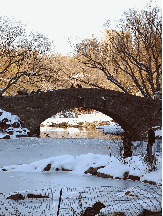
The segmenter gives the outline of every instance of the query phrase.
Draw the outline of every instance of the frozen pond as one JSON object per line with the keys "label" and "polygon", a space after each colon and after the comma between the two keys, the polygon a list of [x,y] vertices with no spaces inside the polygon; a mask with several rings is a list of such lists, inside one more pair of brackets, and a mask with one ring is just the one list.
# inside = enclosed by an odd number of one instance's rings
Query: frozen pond
{"label": "frozen pond", "polygon": [[[110,203],[119,205],[119,203],[126,199],[128,203],[129,199],[131,199],[131,205],[134,198],[129,196],[126,198],[125,191],[133,189],[133,193],[138,193],[140,201],[144,203],[144,196],[148,199],[150,189],[153,197],[149,200],[155,200],[158,211],[160,210],[160,200],[161,194],[159,187],[139,182],[140,181],[120,180],[102,178],[88,174],[86,175],[74,175],[68,172],[57,171],[51,172],[27,172],[24,169],[21,173],[17,171],[13,172],[8,171],[0,172],[0,199],[1,205],[0,214],[3,214],[21,212],[26,216],[35,214],[36,215],[56,215],[60,188],[63,188],[63,193],[61,205],[60,216],[69,215],[73,213],[69,210],[70,202],[79,213],[78,200],[79,191],[84,194],[82,200],[84,208],[89,206],[99,199],[109,207]],[[110,155],[109,146],[111,150],[111,156],[119,157],[119,152],[120,140],[100,139],[62,139],[40,138],[21,138],[17,139],[0,140],[0,167],[12,165],[28,164],[33,162],[58,156],[67,155],[79,156],[85,154],[94,153],[92,154]],[[41,200],[35,201],[30,201],[30,199],[25,199],[23,202],[19,201],[18,203],[11,200],[6,200],[6,198],[10,193],[20,191],[21,194],[27,194],[27,190],[36,194],[41,192],[41,194],[49,194],[50,198],[42,202]],[[136,142],[133,147],[133,155],[139,155],[145,153],[146,149],[146,142]],[[156,152],[161,150],[161,141],[157,140],[153,150]],[[115,198],[115,193],[119,194]],[[142,190],[143,192],[146,195],[142,195]],[[125,196],[122,200],[121,196]],[[130,207],[131,210],[134,207]]]}
{"label": "frozen pond", "polygon": [[[117,157],[119,156],[119,140],[97,139],[57,139],[35,138],[19,138],[21,139],[0,140],[0,167],[11,165],[15,165],[26,164],[40,160],[47,159],[47,158],[70,154],[68,155],[78,156],[78,155],[91,153],[95,154],[110,155],[109,148],[110,146],[111,150],[111,155]],[[96,186],[102,185],[109,186],[130,187],[136,185],[140,185],[143,183],[128,181],[107,179],[101,178],[94,176],[76,176],[72,175],[67,172],[62,172],[58,171],[53,173],[41,173],[11,172],[0,172],[0,192],[10,192],[18,190],[28,190],[39,189],[46,186],[63,185],[71,187],[72,186]],[[138,143],[137,147],[134,147],[133,155],[139,154],[146,150],[146,143]]]}

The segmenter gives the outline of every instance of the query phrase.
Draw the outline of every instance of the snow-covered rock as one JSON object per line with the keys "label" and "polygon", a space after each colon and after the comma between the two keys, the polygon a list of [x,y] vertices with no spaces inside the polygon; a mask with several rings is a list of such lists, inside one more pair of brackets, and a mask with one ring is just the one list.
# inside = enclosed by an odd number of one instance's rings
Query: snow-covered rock
{"label": "snow-covered rock", "polygon": [[0,109],[0,139],[16,138],[17,137],[24,136],[28,136],[28,134],[29,130],[27,128],[23,128],[21,127],[21,123],[20,119],[17,115],[13,115],[9,112],[3,111],[5,110]]}

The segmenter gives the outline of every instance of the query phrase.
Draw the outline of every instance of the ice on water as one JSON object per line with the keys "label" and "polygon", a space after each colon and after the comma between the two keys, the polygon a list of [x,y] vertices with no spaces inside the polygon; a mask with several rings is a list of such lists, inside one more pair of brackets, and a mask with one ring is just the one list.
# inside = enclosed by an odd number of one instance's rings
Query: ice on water
{"label": "ice on water", "polygon": [[[162,199],[161,192],[161,187],[147,184],[142,184],[141,188],[138,186],[127,189],[116,187],[79,187],[67,187],[60,185],[48,188],[46,187],[36,191],[17,191],[26,197],[28,193],[32,193],[45,195],[49,195],[50,198],[44,199],[45,200],[39,199],[35,200],[26,198],[25,200],[19,201],[8,200],[6,199],[9,193],[0,193],[0,214],[5,215],[14,215],[14,212],[20,212],[25,215],[56,215],[58,204],[59,192],[62,187],[63,192],[61,204],[60,215],[72,215],[71,205],[79,214],[81,210],[78,203],[79,201],[79,194],[82,194],[82,199],[83,209],[95,203],[95,201],[102,201],[107,207],[100,212],[106,213],[107,212],[122,211],[126,213],[126,215],[131,215],[131,212],[136,215],[140,213],[145,208],[154,211],[160,211],[162,207],[161,201]],[[8,173],[18,172],[19,173],[23,172],[32,173],[41,173],[46,165],[51,163],[51,168],[50,172],[56,172],[55,169],[63,167],[70,170],[71,175],[78,176],[85,176],[84,172],[90,167],[106,166],[98,170],[98,172],[105,173],[113,176],[114,179],[116,176],[123,177],[124,172],[130,172],[128,174],[140,176],[140,180],[154,181],[158,184],[162,184],[162,159],[161,154],[157,154],[157,170],[150,173],[146,164],[145,164],[141,155],[134,155],[130,158],[126,158],[126,163],[122,160],[112,154],[111,158],[106,152],[102,154],[92,153],[76,154],[78,155],[70,154],[61,154],[58,156],[37,160],[19,165],[13,165],[3,166],[3,168],[7,170]],[[9,113],[4,111],[0,117],[0,121],[7,116],[10,124],[19,120],[17,116],[13,116]],[[28,146],[27,152],[31,150],[35,147],[35,138],[31,138],[31,145]],[[105,131],[113,130],[118,126],[112,124],[109,130],[104,126]],[[26,146],[21,143],[21,138],[17,141],[25,151]],[[156,131],[156,135],[162,136],[162,130]],[[9,144],[9,147],[13,152],[14,146]],[[14,132],[14,136],[10,138],[15,138],[17,132]],[[4,137],[4,133],[0,133],[0,137]],[[137,148],[137,143],[134,143],[134,148]],[[80,147],[85,145],[82,142]],[[40,146],[42,141],[40,138]],[[129,191],[127,196],[125,193]],[[22,129],[20,127],[16,130]],[[2,175],[3,171],[0,171]],[[100,146],[98,150],[99,152]]]}

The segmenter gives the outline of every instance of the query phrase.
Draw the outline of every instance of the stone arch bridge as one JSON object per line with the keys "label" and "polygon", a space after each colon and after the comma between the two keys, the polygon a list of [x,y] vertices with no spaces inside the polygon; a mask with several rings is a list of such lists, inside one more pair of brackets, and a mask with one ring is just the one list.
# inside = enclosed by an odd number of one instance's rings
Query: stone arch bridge
{"label": "stone arch bridge", "polygon": [[0,108],[11,113],[19,116],[22,123],[22,127],[27,127],[30,131],[30,136],[34,135],[39,133],[40,124],[45,120],[61,111],[67,110],[73,108],[77,108],[82,107],[94,109],[103,113],[109,116],[115,120],[125,131],[130,131],[132,135],[136,137],[140,136],[146,129],[147,124],[154,126],[161,125],[162,121],[162,117],[160,112],[162,105],[161,101],[147,98],[140,97],[111,90],[102,89],[84,88],[79,89],[62,89],[52,90],[45,92],[38,93],[21,96],[14,96],[10,97],[4,96],[0,99]]}

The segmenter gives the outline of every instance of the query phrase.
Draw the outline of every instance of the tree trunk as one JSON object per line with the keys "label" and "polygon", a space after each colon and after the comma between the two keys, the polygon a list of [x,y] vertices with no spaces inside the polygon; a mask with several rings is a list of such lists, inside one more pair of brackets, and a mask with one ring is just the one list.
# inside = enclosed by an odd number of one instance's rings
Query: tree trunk
{"label": "tree trunk", "polygon": [[124,146],[124,158],[131,157],[132,155],[131,145],[132,143],[131,142],[132,140],[130,132],[124,132],[123,142]]}

